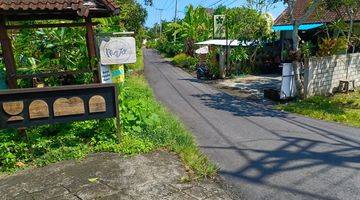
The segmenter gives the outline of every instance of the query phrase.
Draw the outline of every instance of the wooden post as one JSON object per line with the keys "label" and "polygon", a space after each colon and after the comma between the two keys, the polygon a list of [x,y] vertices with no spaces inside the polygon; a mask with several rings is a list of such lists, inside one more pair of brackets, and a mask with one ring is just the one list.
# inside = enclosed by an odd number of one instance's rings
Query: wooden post
{"label": "wooden post", "polygon": [[121,103],[123,102],[120,102],[119,94],[121,91],[121,86],[118,84],[116,84],[115,93],[115,104],[117,105],[116,110],[116,118],[113,120],[115,120],[116,132],[119,144],[121,143],[122,135],[122,127],[121,114]]}
{"label": "wooden post", "polygon": [[94,32],[92,24],[91,18],[86,18],[86,39],[88,54],[89,58],[94,58],[96,57],[96,53],[95,38]]}
{"label": "wooden post", "polygon": [[93,70],[93,78],[95,83],[99,83],[100,82],[100,78],[99,71],[94,69],[96,69],[95,63],[94,62],[96,58],[96,51],[95,40],[95,36],[93,26],[91,19],[92,18],[87,18],[85,19],[86,29],[86,39],[88,54],[90,62],[90,66],[91,70]]}
{"label": "wooden post", "polygon": [[5,18],[2,16],[0,16],[0,36],[2,52],[6,69],[7,80],[9,88],[14,90],[17,86],[15,77],[16,73],[16,65],[14,57],[10,38],[9,37],[7,32]]}

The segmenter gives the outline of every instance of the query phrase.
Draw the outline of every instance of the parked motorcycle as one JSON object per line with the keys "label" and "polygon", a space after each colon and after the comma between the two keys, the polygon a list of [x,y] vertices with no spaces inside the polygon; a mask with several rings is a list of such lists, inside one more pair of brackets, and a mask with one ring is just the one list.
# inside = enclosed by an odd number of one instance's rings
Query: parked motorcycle
{"label": "parked motorcycle", "polygon": [[201,65],[197,67],[197,79],[204,80],[209,80],[213,79],[213,77],[209,69],[206,65]]}

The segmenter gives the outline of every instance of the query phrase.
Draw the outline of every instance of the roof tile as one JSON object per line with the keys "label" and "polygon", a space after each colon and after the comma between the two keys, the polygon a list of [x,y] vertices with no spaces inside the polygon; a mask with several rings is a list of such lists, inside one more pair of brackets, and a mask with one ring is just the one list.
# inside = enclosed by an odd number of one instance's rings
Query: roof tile
{"label": "roof tile", "polygon": [[22,11],[31,10],[72,10],[76,11],[80,14],[85,14],[86,16],[89,12],[88,7],[83,4],[87,2],[98,1],[104,5],[111,11],[117,11],[118,7],[115,3],[114,0],[0,0],[0,11],[3,10],[24,10]]}
{"label": "roof tile", "polygon": [[[314,11],[310,16],[304,23],[329,23],[335,21],[338,17],[336,13],[328,10],[326,10],[322,13],[317,13],[317,11]],[[299,20],[305,13],[308,6],[312,0],[297,0],[296,3],[294,13],[295,19]],[[291,24],[291,20],[289,14],[289,10],[285,9],[281,15],[275,20],[275,25],[287,25]],[[360,20],[360,11],[355,18],[355,20]]]}

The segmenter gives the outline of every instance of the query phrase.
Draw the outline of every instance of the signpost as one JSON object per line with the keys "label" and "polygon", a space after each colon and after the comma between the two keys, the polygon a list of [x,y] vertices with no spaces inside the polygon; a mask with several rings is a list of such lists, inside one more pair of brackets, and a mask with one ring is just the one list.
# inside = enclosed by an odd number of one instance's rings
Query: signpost
{"label": "signpost", "polygon": [[225,24],[226,16],[224,15],[214,15],[214,39],[224,39],[226,36],[226,31]]}
{"label": "signpost", "polygon": [[[126,36],[118,37],[114,37],[119,34],[124,35],[132,35],[134,32],[124,32],[122,33],[114,33],[110,36],[100,36],[98,43],[98,49],[100,56],[100,67],[101,83],[114,83],[119,84],[124,83],[125,79],[125,73],[124,64],[136,63],[137,56],[136,49],[136,43],[135,38]],[[117,127],[121,127],[121,122],[120,118],[116,120]]]}
{"label": "signpost", "polygon": [[102,83],[123,83],[125,80],[125,73],[124,64],[128,64],[135,63],[137,58],[136,49],[136,45],[135,38],[131,37],[112,37],[105,36],[101,37],[100,36],[99,45],[100,62],[101,80]]}
{"label": "signpost", "polygon": [[[0,71],[0,129],[5,128],[19,128],[20,134],[25,134],[25,128],[28,127],[47,124],[64,123],[95,119],[111,118],[115,117],[120,120],[118,105],[118,96],[116,84],[100,84],[98,78],[100,73],[96,69],[97,61],[94,26],[99,23],[92,23],[92,18],[110,17],[119,14],[119,6],[111,2],[105,1],[92,1],[91,10],[85,1],[79,1],[76,6],[68,6],[71,4],[66,1],[57,1],[56,6],[53,0],[41,0],[31,5],[30,8],[21,1],[11,1],[11,4],[1,3],[0,10],[1,14],[0,19],[0,40],[3,60],[6,71],[6,79]],[[16,65],[11,38],[9,36],[9,31],[14,32],[13,29],[44,28],[56,28],[59,27],[83,27],[86,31],[85,37],[88,55],[89,66],[87,70],[67,71],[57,71],[24,75],[16,73]],[[54,87],[17,89],[17,80],[36,80],[36,78],[47,78],[63,76],[71,76],[85,72],[92,72],[94,75],[94,82],[99,84]],[[111,59],[114,57],[125,60],[131,61],[132,57],[126,58],[121,58],[124,54],[128,55],[124,49],[120,51],[108,51],[107,54]],[[51,19],[59,19],[56,21],[49,21],[46,23],[12,23],[12,21],[20,22],[29,20],[34,21],[41,20],[45,21]],[[66,19],[75,21],[67,23],[59,22]],[[120,139],[120,126],[117,126],[119,141]],[[105,49],[113,50],[113,46],[109,45]],[[7,83],[9,90],[1,90],[8,87],[3,83]],[[117,119],[117,125],[120,123]]]}
{"label": "signpost", "polygon": [[2,91],[0,94],[0,128],[22,128],[48,124],[65,123],[76,121],[81,121],[94,119],[115,118],[119,118],[118,97],[117,87],[113,84],[92,84],[90,85],[80,85],[56,87],[40,88],[17,89]]}
{"label": "signpost", "polygon": [[101,37],[100,40],[99,51],[100,49],[100,61],[102,65],[124,64],[136,63],[136,51],[135,38],[131,37]]}

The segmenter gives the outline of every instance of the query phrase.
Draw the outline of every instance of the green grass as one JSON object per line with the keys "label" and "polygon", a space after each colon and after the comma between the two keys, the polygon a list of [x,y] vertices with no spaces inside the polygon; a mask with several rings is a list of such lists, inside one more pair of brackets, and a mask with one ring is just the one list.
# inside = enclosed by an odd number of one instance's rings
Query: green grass
{"label": "green grass", "polygon": [[290,112],[301,114],[307,116],[318,119],[342,123],[353,126],[360,127],[360,91],[347,94],[338,94],[334,96],[330,97],[317,96],[304,100],[300,100],[296,102],[277,106],[277,108],[285,111]]}
{"label": "green grass", "polygon": [[27,130],[27,139],[22,138],[15,129],[0,130],[0,172],[10,173],[27,167],[42,166],[63,160],[84,158],[87,154],[95,152],[115,152],[128,155],[135,155],[149,152],[161,149],[165,149],[177,153],[187,167],[194,176],[194,178],[206,177],[210,177],[216,174],[217,168],[209,162],[207,158],[201,153],[196,145],[192,136],[184,127],[177,118],[172,115],[161,105],[156,101],[150,88],[142,75],[135,75],[127,78],[126,82],[121,89],[120,102],[123,133],[120,145],[116,136],[114,122],[112,119],[88,121],[57,125],[36,127]]}

